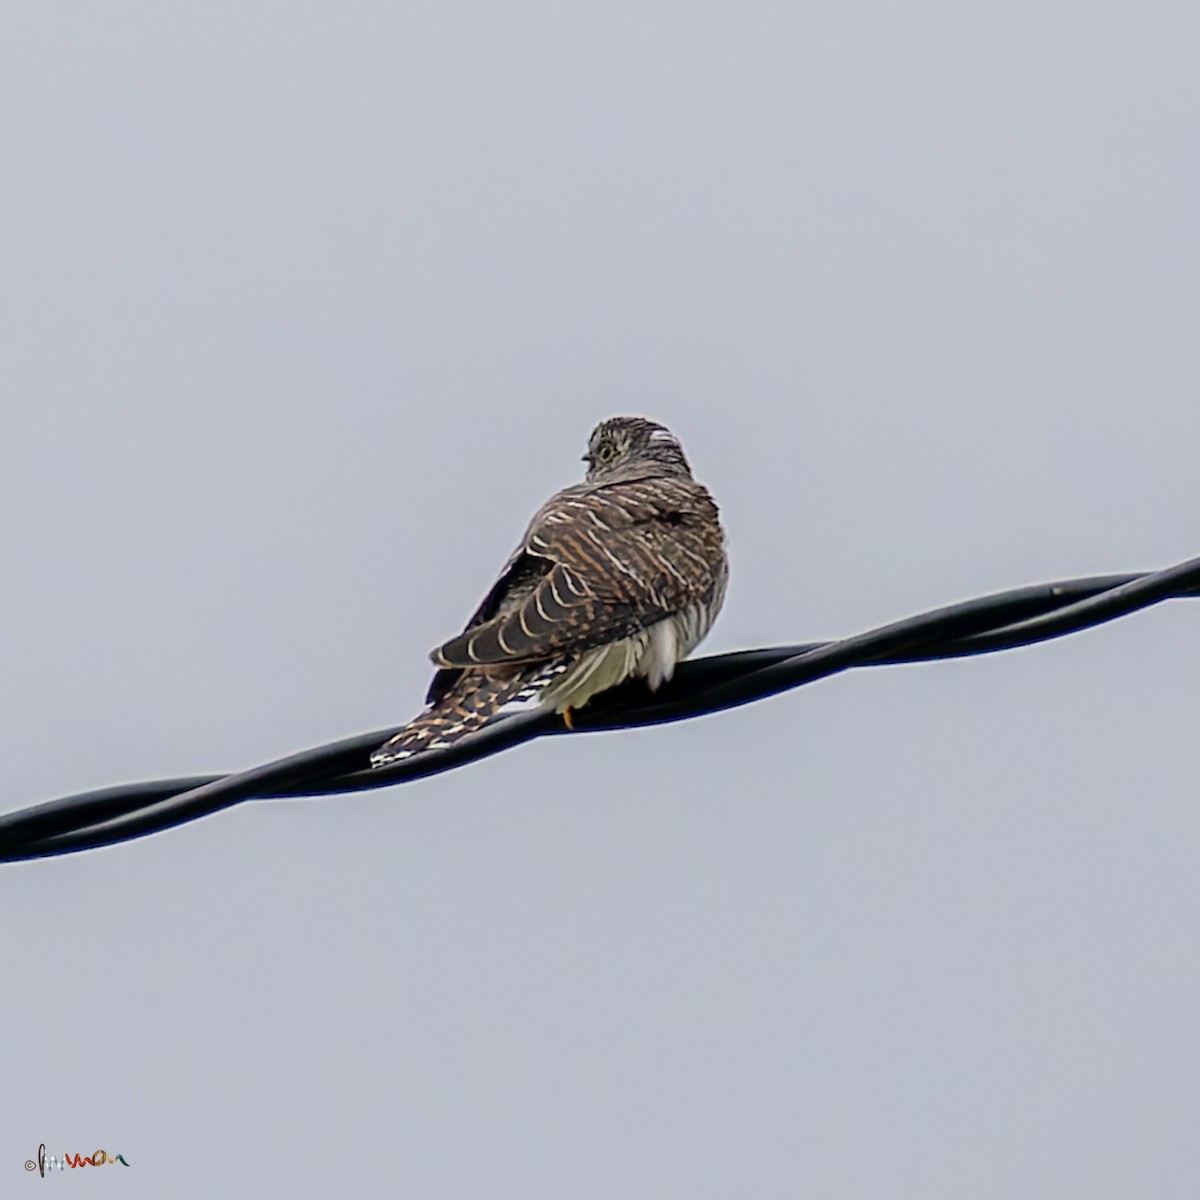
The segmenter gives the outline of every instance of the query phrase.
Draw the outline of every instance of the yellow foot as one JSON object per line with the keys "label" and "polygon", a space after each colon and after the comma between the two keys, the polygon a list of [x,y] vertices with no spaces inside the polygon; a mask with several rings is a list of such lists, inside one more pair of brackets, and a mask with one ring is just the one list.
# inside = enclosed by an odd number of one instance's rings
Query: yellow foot
{"label": "yellow foot", "polygon": [[575,728],[572,715],[572,709],[568,707],[562,711],[562,719],[567,729],[573,732]]}

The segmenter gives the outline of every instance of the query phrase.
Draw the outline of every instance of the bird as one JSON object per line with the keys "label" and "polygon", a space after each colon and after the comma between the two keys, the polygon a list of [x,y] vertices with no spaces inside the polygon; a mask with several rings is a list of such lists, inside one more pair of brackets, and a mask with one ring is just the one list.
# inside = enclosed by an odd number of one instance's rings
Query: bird
{"label": "bird", "polygon": [[718,507],[707,488],[695,480],[679,439],[662,424],[644,417],[618,416],[601,421],[588,437],[585,481],[560,490],[539,509],[496,580],[460,634],[430,652],[436,670],[426,697],[426,708],[371,755],[372,767],[385,768],[422,753],[443,750],[510,713],[533,709],[560,714],[566,728],[574,728],[573,713],[599,693],[637,677],[655,691],[708,633],[723,603],[730,569]]}

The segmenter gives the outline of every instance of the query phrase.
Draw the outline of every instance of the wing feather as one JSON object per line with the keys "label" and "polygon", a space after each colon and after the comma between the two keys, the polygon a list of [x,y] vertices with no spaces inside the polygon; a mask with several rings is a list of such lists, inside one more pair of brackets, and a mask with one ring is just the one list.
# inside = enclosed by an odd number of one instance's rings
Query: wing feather
{"label": "wing feather", "polygon": [[439,668],[431,693],[438,688],[438,677],[447,687],[460,670],[491,664],[529,662],[587,649],[624,637],[712,595],[723,553],[716,507],[705,488],[686,478],[650,478],[605,486],[569,488],[550,500],[536,515],[521,544],[463,633],[432,652]]}

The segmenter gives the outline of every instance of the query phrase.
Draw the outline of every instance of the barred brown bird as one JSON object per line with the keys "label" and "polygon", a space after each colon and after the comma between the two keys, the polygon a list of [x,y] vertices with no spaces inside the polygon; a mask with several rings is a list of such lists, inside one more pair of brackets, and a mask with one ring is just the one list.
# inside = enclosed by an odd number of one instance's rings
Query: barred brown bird
{"label": "barred brown bird", "polygon": [[426,750],[443,749],[498,717],[533,706],[562,713],[565,722],[594,695],[631,677],[644,677],[655,690],[708,632],[724,600],[728,568],[718,510],[706,488],[695,481],[678,440],[663,425],[638,417],[615,417],[598,424],[588,442],[586,482],[561,490],[538,511],[498,579],[462,632],[431,653],[437,670],[423,712],[371,756],[372,765],[381,768]]}

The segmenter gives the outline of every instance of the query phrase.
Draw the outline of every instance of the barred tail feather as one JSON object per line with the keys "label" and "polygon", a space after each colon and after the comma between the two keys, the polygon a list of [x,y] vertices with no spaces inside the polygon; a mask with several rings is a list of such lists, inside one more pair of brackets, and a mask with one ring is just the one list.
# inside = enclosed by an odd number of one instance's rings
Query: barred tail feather
{"label": "barred tail feather", "polygon": [[415,718],[371,755],[371,765],[376,768],[392,765],[425,751],[447,749],[467,735],[482,729],[496,719],[538,704],[542,691],[565,670],[565,663],[532,664],[521,669],[497,668],[464,672],[447,693]]}

